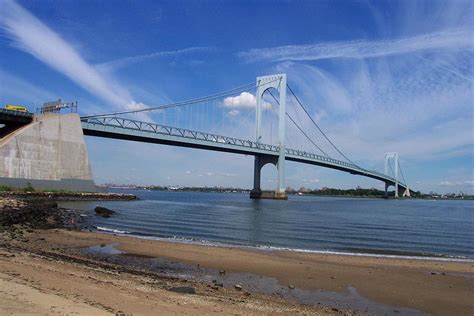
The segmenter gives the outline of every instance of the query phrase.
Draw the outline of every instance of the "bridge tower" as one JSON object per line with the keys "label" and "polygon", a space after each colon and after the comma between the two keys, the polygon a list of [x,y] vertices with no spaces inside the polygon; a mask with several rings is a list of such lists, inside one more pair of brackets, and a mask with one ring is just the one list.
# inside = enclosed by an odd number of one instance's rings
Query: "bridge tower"
{"label": "bridge tower", "polygon": [[[385,154],[384,173],[389,176],[388,170],[390,162],[393,161],[394,165],[395,181],[394,187],[395,185],[395,197],[398,198],[399,196],[398,192],[399,174],[398,165],[399,167],[398,158],[398,153],[396,152],[390,152],[392,153],[387,153]],[[385,193],[386,197],[388,195],[387,190],[390,185],[387,183],[385,183]]]}
{"label": "bridge tower", "polygon": [[[278,157],[266,155],[256,155],[254,165],[254,186],[250,194],[250,198],[257,199],[262,198],[287,199],[287,194],[285,190],[285,147],[286,115],[286,101],[287,79],[286,74],[278,74],[269,76],[257,77],[256,83],[257,85],[256,98],[256,142],[260,144],[261,136],[261,129],[263,96],[266,91],[273,88],[279,92],[278,98],[279,106],[279,111],[278,120],[279,124],[278,141],[279,152]],[[278,171],[277,184],[276,190],[272,196],[266,196],[261,189],[261,168],[268,163],[276,165]]]}

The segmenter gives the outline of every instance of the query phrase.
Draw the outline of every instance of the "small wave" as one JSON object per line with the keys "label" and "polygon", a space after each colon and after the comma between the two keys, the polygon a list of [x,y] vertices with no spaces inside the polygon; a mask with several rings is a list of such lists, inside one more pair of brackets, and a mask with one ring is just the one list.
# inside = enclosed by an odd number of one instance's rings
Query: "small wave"
{"label": "small wave", "polygon": [[384,258],[403,259],[424,260],[445,261],[460,262],[464,262],[473,263],[474,260],[463,256],[455,256],[432,254],[414,255],[408,254],[402,255],[404,254],[385,254],[381,253],[359,252],[340,251],[324,250],[320,250],[304,249],[283,247],[269,246],[258,246],[254,247],[244,247],[247,248],[256,248],[263,251],[284,251],[291,252],[310,253],[319,254],[338,255],[345,256],[368,257]]}
{"label": "small wave", "polygon": [[423,254],[407,253],[403,254],[387,253],[375,253],[368,251],[344,251],[322,250],[307,249],[284,247],[265,245],[257,245],[253,246],[249,245],[241,245],[190,237],[174,236],[161,237],[154,235],[148,235],[136,233],[132,233],[124,231],[102,227],[97,227],[97,229],[106,232],[120,234],[127,234],[136,238],[161,241],[187,244],[202,245],[214,247],[221,247],[245,249],[254,249],[262,251],[278,251],[304,253],[323,254],[345,256],[367,257],[386,258],[401,259],[424,260],[463,262],[474,263],[473,259],[463,256],[454,256],[434,254]]}
{"label": "small wave", "polygon": [[130,232],[114,229],[109,228],[105,227],[96,226],[96,228],[97,230],[107,232],[119,234],[130,234]]}

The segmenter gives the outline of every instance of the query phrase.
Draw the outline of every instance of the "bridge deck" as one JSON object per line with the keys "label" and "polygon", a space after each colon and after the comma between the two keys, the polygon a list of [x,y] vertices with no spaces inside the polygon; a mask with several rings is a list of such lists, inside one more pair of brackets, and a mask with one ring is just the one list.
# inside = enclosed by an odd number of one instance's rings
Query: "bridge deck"
{"label": "bridge deck", "polygon": [[19,128],[32,122],[34,114],[33,113],[17,111],[14,110],[0,109],[0,138],[3,138]]}
{"label": "bridge deck", "polygon": [[[83,117],[81,119],[84,135],[127,140],[184,147],[195,148],[216,151],[234,153],[254,156],[259,155],[278,156],[279,149],[278,146],[259,143],[252,141],[178,128],[116,117]],[[373,171],[366,170],[352,164],[335,159],[303,151],[286,148],[286,160],[321,166],[371,178],[385,182],[391,185],[395,185],[395,179],[384,174]],[[399,187],[406,189],[406,184],[399,182]]]}
{"label": "bridge deck", "polygon": [[9,122],[20,123],[28,123],[32,121],[34,114],[29,112],[24,112],[12,110],[2,109],[0,107],[0,121],[3,125]]}

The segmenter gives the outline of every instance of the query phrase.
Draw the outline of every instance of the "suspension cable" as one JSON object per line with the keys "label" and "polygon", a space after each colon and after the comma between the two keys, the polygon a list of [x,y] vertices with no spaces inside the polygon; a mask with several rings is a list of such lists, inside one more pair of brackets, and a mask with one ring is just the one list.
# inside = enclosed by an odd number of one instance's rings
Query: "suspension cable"
{"label": "suspension cable", "polygon": [[[253,82],[239,86],[235,88],[224,91],[206,96],[187,100],[179,102],[174,103],[170,103],[159,106],[145,108],[141,109],[116,112],[91,115],[87,116],[83,116],[83,118],[98,117],[117,115],[130,114],[142,112],[146,112],[171,108],[183,106],[217,99],[234,95],[236,91],[247,92],[252,90],[257,87],[255,87]],[[267,84],[274,81],[279,80],[278,78],[271,81],[264,83]]]}
{"label": "suspension cable", "polygon": [[392,176],[395,180],[397,178],[390,162],[389,165],[392,175]]}
{"label": "suspension cable", "polygon": [[332,146],[335,150],[349,162],[353,165],[360,169],[364,170],[366,170],[360,167],[351,160],[340,150],[335,145],[327,136],[322,130],[319,126],[314,120],[296,95],[288,84],[287,85],[287,86],[290,91],[297,101],[300,106],[313,123],[324,137]]}
{"label": "suspension cable", "polygon": [[397,161],[398,167],[400,171],[400,173],[405,184],[406,186],[407,182],[404,176],[403,171],[398,160]]}
{"label": "suspension cable", "polygon": [[[288,112],[285,112],[286,115],[290,120],[298,129],[312,144],[328,158],[330,158],[328,154],[317,145],[302,129],[294,120],[290,115]],[[268,91],[277,104],[280,105],[279,101],[276,98],[272,93],[271,91]]]}
{"label": "suspension cable", "polygon": [[135,113],[152,111],[178,107],[186,105],[208,101],[232,95],[234,95],[237,91],[242,90],[242,92],[250,91],[254,89],[255,83],[247,83],[247,84],[228,90],[210,95],[202,97],[187,100],[174,103],[170,103],[158,106],[145,108],[141,109],[124,111],[108,113],[96,114],[97,115],[84,116],[84,118],[91,117],[96,117],[116,115],[129,114]]}

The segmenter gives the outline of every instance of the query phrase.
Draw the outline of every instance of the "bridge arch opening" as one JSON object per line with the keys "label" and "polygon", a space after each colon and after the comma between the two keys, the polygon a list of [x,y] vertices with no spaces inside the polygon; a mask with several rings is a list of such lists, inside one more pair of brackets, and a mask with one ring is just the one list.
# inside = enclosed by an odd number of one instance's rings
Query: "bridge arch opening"
{"label": "bridge arch opening", "polygon": [[274,145],[278,145],[279,141],[279,105],[277,101],[278,100],[279,92],[275,87],[269,87],[262,92],[261,97],[261,116],[259,142],[262,143]]}
{"label": "bridge arch opening", "polygon": [[268,162],[261,167],[261,187],[262,191],[273,191],[278,188],[277,187],[277,178],[278,172],[277,165],[274,163]]}

